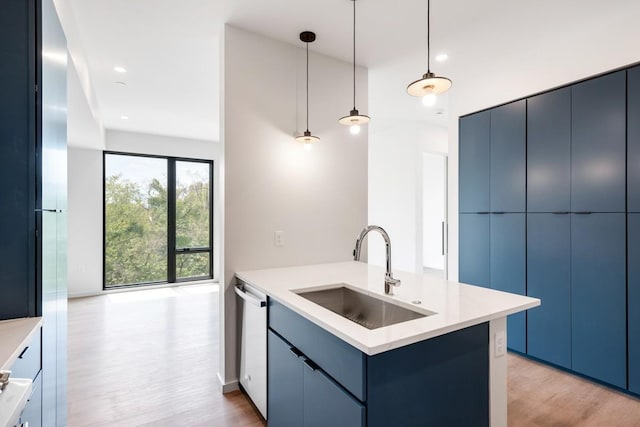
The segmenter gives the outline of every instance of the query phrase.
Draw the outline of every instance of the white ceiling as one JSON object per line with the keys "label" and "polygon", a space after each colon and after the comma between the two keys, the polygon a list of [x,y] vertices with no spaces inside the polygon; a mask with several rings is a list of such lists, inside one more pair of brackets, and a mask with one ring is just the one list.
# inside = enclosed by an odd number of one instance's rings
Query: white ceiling
{"label": "white ceiling", "polygon": [[[225,23],[297,45],[299,31],[312,30],[318,34],[313,50],[351,62],[351,0],[68,0],[74,13],[80,40],[97,99],[97,107],[104,126],[109,128],[210,140],[218,140],[219,35]],[[453,114],[464,113],[640,60],[637,42],[640,38],[640,3],[636,0],[536,0],[432,0],[432,53],[447,52],[450,58],[446,63],[432,63],[432,70],[455,81],[448,107]],[[358,0],[358,63],[374,70],[388,70],[398,89],[389,91],[390,104],[397,111],[406,101],[404,87],[426,71],[426,0]],[[123,65],[129,71],[123,76],[112,70],[115,65]],[[442,120],[433,114],[411,119]],[[117,85],[115,81],[125,81],[126,86]],[[129,120],[121,120],[120,115],[127,115]]]}

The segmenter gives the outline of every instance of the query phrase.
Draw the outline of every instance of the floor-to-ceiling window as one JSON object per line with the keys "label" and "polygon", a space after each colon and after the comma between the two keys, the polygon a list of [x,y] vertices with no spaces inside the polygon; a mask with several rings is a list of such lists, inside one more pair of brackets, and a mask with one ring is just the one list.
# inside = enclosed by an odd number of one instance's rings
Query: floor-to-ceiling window
{"label": "floor-to-ceiling window", "polygon": [[213,277],[212,260],[213,163],[209,161],[122,153],[104,152],[104,288],[195,280]]}

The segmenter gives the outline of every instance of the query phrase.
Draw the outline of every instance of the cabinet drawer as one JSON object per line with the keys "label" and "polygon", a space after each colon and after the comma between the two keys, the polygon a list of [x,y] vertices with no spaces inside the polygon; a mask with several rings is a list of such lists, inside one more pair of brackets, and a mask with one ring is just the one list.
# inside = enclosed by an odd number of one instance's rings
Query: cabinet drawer
{"label": "cabinet drawer", "polygon": [[39,329],[33,337],[29,344],[21,350],[21,353],[18,359],[17,358],[11,369],[12,372],[11,377],[16,378],[28,378],[35,380],[36,377],[41,368],[41,329]]}
{"label": "cabinet drawer", "polygon": [[304,408],[303,415],[305,427],[364,427],[366,417],[364,405],[346,392],[330,378],[326,376],[322,370],[313,368],[308,364],[304,364],[304,377],[303,384]]}
{"label": "cabinet drawer", "polygon": [[362,352],[274,300],[269,298],[269,326],[316,363],[335,380],[362,401],[366,401],[366,356]]}

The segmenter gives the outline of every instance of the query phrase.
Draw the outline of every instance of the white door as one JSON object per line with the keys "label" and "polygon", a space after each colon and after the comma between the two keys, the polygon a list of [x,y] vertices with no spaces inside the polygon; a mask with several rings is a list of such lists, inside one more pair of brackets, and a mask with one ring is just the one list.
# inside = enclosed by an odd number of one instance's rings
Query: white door
{"label": "white door", "polygon": [[423,193],[422,197],[423,207],[422,211],[423,249],[423,265],[424,273],[438,275],[445,278],[447,244],[446,240],[447,234],[446,211],[447,187],[447,156],[441,154],[423,153],[422,189]]}

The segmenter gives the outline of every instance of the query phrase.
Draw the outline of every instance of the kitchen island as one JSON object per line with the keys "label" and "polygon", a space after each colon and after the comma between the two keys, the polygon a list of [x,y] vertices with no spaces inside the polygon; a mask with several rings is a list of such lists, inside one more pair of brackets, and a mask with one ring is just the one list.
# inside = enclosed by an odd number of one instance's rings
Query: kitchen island
{"label": "kitchen island", "polygon": [[[343,425],[347,426],[432,425],[506,426],[506,316],[537,306],[541,302],[537,299],[400,271],[395,276],[402,281],[392,297],[384,294],[385,269],[357,262],[327,264],[238,272],[237,278],[268,295],[268,425]],[[424,315],[412,320],[370,329],[320,305],[301,294],[343,287]]]}

